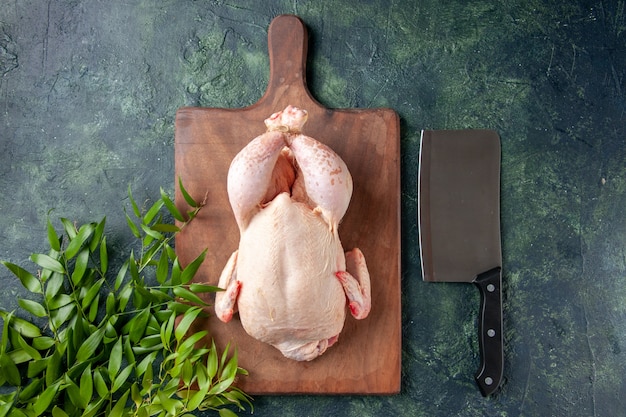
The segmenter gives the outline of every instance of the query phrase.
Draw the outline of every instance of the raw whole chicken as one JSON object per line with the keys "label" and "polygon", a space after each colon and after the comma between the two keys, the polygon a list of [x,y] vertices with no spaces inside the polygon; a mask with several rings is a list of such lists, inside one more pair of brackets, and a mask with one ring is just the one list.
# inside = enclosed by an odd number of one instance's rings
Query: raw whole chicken
{"label": "raw whole chicken", "polygon": [[343,160],[327,146],[300,133],[308,115],[307,111],[289,106],[265,120],[267,131],[254,139],[235,156],[229,169],[227,187],[230,203],[240,231],[239,249],[230,256],[217,284],[225,290],[216,294],[215,311],[220,320],[228,322],[238,310],[242,326],[249,335],[280,350],[285,357],[300,361],[313,360],[336,342],[344,324],[347,303],[353,317],[363,320],[371,308],[370,277],[363,254],[356,248],[344,254],[337,230],[350,202],[352,191],[352,178]]}

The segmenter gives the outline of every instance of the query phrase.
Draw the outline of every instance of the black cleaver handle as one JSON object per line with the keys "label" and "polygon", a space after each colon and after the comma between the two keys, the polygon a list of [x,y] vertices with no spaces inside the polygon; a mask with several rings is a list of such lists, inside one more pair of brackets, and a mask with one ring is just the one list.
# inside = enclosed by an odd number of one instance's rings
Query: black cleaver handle
{"label": "black cleaver handle", "polygon": [[501,267],[497,267],[478,275],[474,282],[481,292],[481,304],[479,318],[480,367],[475,376],[476,381],[483,396],[487,396],[493,393],[500,385],[503,373],[503,341],[502,310],[502,288]]}

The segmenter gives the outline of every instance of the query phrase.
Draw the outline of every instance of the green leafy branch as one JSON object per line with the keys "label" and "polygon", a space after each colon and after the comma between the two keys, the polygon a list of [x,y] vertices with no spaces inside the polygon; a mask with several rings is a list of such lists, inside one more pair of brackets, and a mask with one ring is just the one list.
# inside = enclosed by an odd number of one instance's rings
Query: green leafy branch
{"label": "green leafy branch", "polygon": [[[247,375],[246,371],[238,367],[236,350],[231,354],[229,346],[219,355],[214,342],[208,347],[204,341],[209,337],[207,330],[194,331],[194,323],[205,314],[206,304],[200,295],[220,290],[214,286],[191,282],[206,256],[206,250],[183,268],[171,244],[172,239],[194,219],[205,203],[194,200],[179,181],[179,189],[190,210],[182,214],[161,188],[160,198],[143,213],[128,189],[132,214],[125,213],[127,224],[141,249],[136,255],[133,249],[118,269],[111,272],[105,227],[106,219],[77,226],[64,217],[60,219],[64,231],[59,235],[48,217],[47,224],[49,252],[33,254],[30,259],[38,268],[37,273],[32,273],[13,263],[1,261],[32,295],[34,299],[18,299],[21,310],[36,317],[36,324],[10,312],[0,309],[3,324],[0,345],[0,386],[13,386],[12,391],[0,395],[0,417],[31,417],[43,415],[56,417],[127,416],[190,416],[194,410],[215,410],[223,417],[236,415],[226,405],[242,410],[251,405],[251,397],[233,385],[238,375]],[[177,220],[176,224],[167,223],[163,218],[167,213]]]}

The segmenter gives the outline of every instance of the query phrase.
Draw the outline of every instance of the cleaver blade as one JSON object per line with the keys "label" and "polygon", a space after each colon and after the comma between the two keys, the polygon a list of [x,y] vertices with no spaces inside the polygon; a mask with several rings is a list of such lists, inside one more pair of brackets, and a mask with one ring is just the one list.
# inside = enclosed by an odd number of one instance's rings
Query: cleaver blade
{"label": "cleaver blade", "polygon": [[479,334],[480,366],[475,375],[476,382],[483,396],[491,395],[501,383],[503,372],[502,279],[502,264],[500,226],[500,163],[501,153],[499,136],[494,130],[423,130],[421,136],[418,187],[418,219],[421,261],[423,280],[433,282],[466,282],[476,284],[481,295],[478,330]]}

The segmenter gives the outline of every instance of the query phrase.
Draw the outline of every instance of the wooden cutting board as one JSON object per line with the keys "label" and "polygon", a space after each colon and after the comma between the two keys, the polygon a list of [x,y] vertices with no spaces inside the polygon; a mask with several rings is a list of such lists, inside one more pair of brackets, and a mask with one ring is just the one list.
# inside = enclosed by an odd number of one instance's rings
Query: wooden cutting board
{"label": "wooden cutting board", "polygon": [[338,342],[312,362],[297,362],[284,358],[279,351],[252,338],[245,333],[237,315],[226,325],[212,316],[202,323],[210,332],[220,350],[229,342],[238,348],[240,366],[249,371],[249,376],[238,378],[237,385],[249,394],[323,393],[390,394],[399,392],[401,368],[400,241],[400,152],[398,115],[391,109],[365,109],[333,110],[325,108],[312,98],[306,85],[307,32],[302,20],[292,15],[281,15],[273,20],[268,31],[270,75],[267,91],[255,105],[239,109],[201,108],[182,108],[177,112],[175,126],[175,152],[176,202],[180,210],[188,210],[178,188],[178,177],[195,200],[207,195],[207,205],[200,214],[176,239],[176,251],[183,266],[208,247],[208,254],[195,280],[215,284],[231,253],[238,248],[239,232],[227,198],[226,179],[231,160],[249,141],[265,131],[264,119],[290,104],[307,110],[309,114],[303,133],[329,145],[344,159],[353,177],[354,191],[350,207],[338,229],[345,250],[358,246],[365,255],[372,281],[372,309],[368,318],[358,321],[348,316]]}

